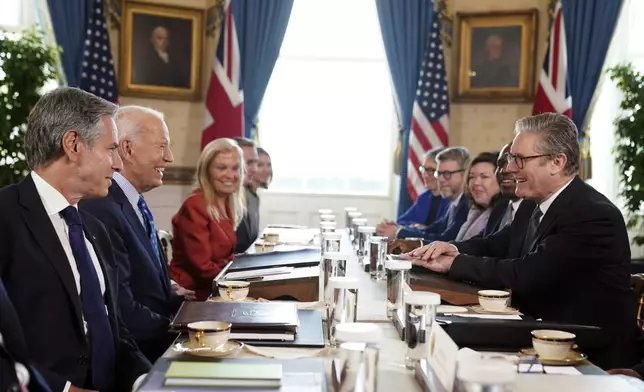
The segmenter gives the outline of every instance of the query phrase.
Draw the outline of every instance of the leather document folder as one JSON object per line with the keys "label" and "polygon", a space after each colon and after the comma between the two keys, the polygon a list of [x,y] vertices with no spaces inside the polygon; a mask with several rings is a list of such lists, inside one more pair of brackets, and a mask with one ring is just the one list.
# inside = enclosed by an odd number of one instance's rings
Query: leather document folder
{"label": "leather document folder", "polygon": [[[239,364],[246,366],[250,364],[281,364],[283,373],[281,388],[268,390],[272,391],[310,391],[327,392],[327,384],[325,374],[324,359],[318,358],[284,359],[254,358],[225,358],[209,361],[231,365]],[[145,378],[139,390],[141,392],[158,392],[163,391],[186,392],[212,391],[223,392],[254,392],[267,391],[267,388],[257,388],[249,387],[239,388],[219,386],[210,388],[186,386],[165,386],[166,373],[173,360],[162,356],[154,365]],[[186,356],[175,360],[180,361],[203,361],[203,357],[197,359]]]}
{"label": "leather document folder", "polygon": [[181,306],[171,324],[171,330],[186,331],[189,323],[197,321],[226,321],[232,323],[231,334],[249,332],[260,334],[288,333],[293,334],[297,331],[299,323],[296,303],[280,303],[276,302],[266,303],[232,302],[206,302],[186,301]]}
{"label": "leather document folder", "polygon": [[322,320],[322,312],[308,309],[310,310],[298,310],[300,324],[294,341],[270,341],[266,340],[247,342],[255,346],[291,347],[302,348],[324,348],[325,344]]}
{"label": "leather document folder", "polygon": [[531,331],[539,329],[552,329],[570,332],[576,335],[575,341],[583,351],[595,347],[597,343],[601,341],[602,332],[599,327],[531,320],[504,320],[478,319],[453,316],[437,316],[436,319],[459,347],[469,347],[475,350],[496,350],[505,349],[513,351],[532,346],[532,340]]}
{"label": "leather document folder", "polygon": [[228,269],[228,272],[233,272],[273,267],[288,267],[286,266],[301,267],[314,266],[319,265],[321,256],[319,249],[307,248],[288,252],[273,252],[264,254],[260,253],[254,254],[246,254],[236,255],[234,260]]}

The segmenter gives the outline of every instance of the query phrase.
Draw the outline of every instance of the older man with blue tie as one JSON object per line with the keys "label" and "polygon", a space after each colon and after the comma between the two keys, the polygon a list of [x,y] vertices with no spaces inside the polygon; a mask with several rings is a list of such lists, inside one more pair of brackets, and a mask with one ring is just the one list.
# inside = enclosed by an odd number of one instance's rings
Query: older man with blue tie
{"label": "older man with blue tie", "polygon": [[99,218],[109,233],[115,255],[116,267],[121,273],[118,298],[123,320],[135,339],[138,346],[152,363],[157,360],[177,336],[168,332],[171,320],[186,296],[191,300],[195,293],[171,284],[165,255],[160,246],[155,220],[142,194],[162,185],[164,168],[173,161],[168,130],[162,113],[148,108],[137,106],[126,106],[120,108],[116,116],[116,123],[118,130],[118,154],[123,162],[123,170],[113,175],[114,183],[110,186],[108,196],[104,198],[83,201],[80,208]]}

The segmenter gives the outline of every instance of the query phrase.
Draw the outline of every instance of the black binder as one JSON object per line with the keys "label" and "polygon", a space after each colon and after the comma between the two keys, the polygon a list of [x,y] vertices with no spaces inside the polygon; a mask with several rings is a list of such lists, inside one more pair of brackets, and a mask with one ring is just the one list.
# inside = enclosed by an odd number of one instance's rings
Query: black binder
{"label": "black binder", "polygon": [[576,335],[575,343],[584,351],[591,350],[603,341],[601,328],[594,326],[580,325],[531,320],[508,320],[482,319],[453,316],[437,316],[436,319],[459,347],[468,347],[476,350],[515,351],[532,346],[532,340],[531,331],[539,329],[550,329],[566,331]]}
{"label": "black binder", "polygon": [[236,255],[234,260],[226,272],[233,272],[275,267],[302,267],[315,266],[319,265],[321,257],[320,250],[316,248],[305,248],[298,250],[281,252],[277,252],[249,254],[244,254]]}

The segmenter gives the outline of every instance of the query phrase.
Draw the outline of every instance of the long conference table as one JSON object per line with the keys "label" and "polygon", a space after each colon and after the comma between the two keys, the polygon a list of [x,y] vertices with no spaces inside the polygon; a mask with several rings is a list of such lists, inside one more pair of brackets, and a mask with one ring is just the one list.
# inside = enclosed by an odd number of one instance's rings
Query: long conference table
{"label": "long conference table", "polygon": [[[371,280],[369,274],[364,269],[347,236],[342,238],[342,247],[341,251],[351,255],[347,263],[347,276],[356,277],[359,281],[357,321],[362,322],[376,323],[380,326],[383,337],[380,344],[380,359],[378,373],[378,391],[407,391],[411,392],[420,391],[442,391],[439,387],[428,388],[418,371],[410,370],[405,367],[405,358],[406,344],[401,339],[398,331],[386,315],[386,282]],[[327,387],[331,386],[331,374],[332,360],[336,351],[327,347],[323,349],[290,348],[278,347],[255,347],[251,345],[246,345],[243,351],[236,354],[235,358],[252,358],[256,359],[267,358],[289,359],[310,358],[324,358],[327,382]],[[557,376],[553,376],[548,383],[548,391],[553,392],[567,390],[570,380],[558,382]],[[584,375],[600,375],[605,373],[600,369],[586,361],[576,367]],[[324,310],[324,305],[318,302],[297,303],[300,309],[313,309]],[[170,359],[178,358],[180,355],[171,346],[162,357]],[[636,389],[644,391],[644,383],[634,379],[626,381],[630,385],[634,385]],[[412,277],[411,287],[422,290],[429,285],[417,279],[416,285]],[[624,378],[616,375],[614,386],[620,388],[614,391],[623,390]],[[443,287],[446,283],[437,278],[428,286],[437,285]],[[468,297],[458,297],[461,299],[447,301],[451,303],[457,303]],[[453,294],[452,290],[447,290],[448,295]],[[467,294],[468,289],[464,287],[464,293]]]}

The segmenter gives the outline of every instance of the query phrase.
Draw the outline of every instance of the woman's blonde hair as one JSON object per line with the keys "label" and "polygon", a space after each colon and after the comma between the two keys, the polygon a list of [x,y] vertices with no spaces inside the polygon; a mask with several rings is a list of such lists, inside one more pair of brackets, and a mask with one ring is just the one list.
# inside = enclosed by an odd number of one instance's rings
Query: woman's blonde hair
{"label": "woman's blonde hair", "polygon": [[[219,221],[223,212],[225,218],[232,219],[234,229],[238,227],[245,213],[245,194],[243,186],[245,172],[243,154],[242,150],[234,140],[227,138],[220,138],[212,141],[205,146],[198,160],[196,175],[197,188],[202,191],[206,202],[208,212],[214,220]],[[215,203],[215,196],[216,192],[210,178],[209,169],[213,161],[218,154],[233,151],[236,153],[239,159],[239,185],[236,191],[228,197],[228,205],[233,216],[227,217],[227,211],[220,212]]]}

